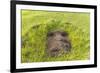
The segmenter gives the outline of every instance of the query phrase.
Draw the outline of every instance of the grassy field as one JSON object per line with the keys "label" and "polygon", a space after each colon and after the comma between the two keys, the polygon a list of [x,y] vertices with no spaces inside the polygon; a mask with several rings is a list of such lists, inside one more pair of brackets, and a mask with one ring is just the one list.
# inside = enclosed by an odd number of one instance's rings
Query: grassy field
{"label": "grassy field", "polygon": [[[67,12],[61,12],[39,11],[23,10],[21,11],[22,19],[22,35],[21,33],[22,40],[22,44],[21,55],[22,63],[33,62],[40,62],[57,61],[61,61],[78,60],[85,60],[89,59],[90,55],[90,14],[88,13],[83,13]],[[51,31],[52,30],[57,30],[57,29],[61,30],[60,29],[65,31],[69,33],[70,41],[71,39],[72,48],[71,52],[67,54],[65,54],[59,57],[47,57],[45,52],[46,46],[46,40],[47,32]]]}

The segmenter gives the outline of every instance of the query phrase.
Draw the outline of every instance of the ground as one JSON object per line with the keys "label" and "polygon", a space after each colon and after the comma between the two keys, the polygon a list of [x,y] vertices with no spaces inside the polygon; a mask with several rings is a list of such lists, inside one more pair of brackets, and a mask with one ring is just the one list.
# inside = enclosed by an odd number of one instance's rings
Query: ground
{"label": "ground", "polygon": [[[21,57],[21,61],[22,63],[31,62],[39,62],[56,61],[64,61],[81,60],[85,60],[89,59],[90,55],[90,14],[88,13],[69,12],[59,12],[45,11],[23,10],[21,11],[22,25],[22,29],[21,36],[22,40]],[[45,51],[46,47],[46,37],[48,32],[54,30],[59,30],[57,29],[63,30],[69,33],[69,37],[71,41],[72,46],[71,51],[70,53],[64,54],[62,56],[58,57],[49,57],[47,56]]]}

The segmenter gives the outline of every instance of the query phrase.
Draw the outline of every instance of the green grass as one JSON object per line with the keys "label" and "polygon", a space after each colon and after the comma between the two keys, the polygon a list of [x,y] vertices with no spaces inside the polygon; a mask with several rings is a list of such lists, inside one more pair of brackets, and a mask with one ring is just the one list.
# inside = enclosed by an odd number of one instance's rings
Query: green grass
{"label": "green grass", "polygon": [[[22,10],[21,12],[22,16],[22,32],[21,36],[22,38],[22,42],[21,57],[22,63],[33,62],[39,62],[56,61],[61,61],[78,60],[85,60],[89,59],[90,55],[90,20],[90,15],[91,14],[87,13],[64,12],[41,11]],[[69,37],[71,41],[72,46],[71,50],[72,49],[70,53],[64,54],[62,56],[58,57],[50,57],[46,56],[46,51],[45,53],[46,45],[46,38],[47,32],[54,30],[58,30],[57,29],[61,30],[60,29],[65,31],[69,33]]]}

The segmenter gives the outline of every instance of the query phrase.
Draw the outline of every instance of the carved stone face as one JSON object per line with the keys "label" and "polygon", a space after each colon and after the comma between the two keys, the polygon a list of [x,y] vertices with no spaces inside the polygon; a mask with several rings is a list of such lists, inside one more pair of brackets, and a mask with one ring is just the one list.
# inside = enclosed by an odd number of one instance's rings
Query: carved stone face
{"label": "carved stone face", "polygon": [[54,57],[55,56],[59,56],[63,54],[64,53],[68,53],[66,52],[70,51],[71,45],[70,41],[68,37],[68,33],[67,33],[64,31],[51,31],[53,32],[49,32],[47,35],[47,47],[46,51],[47,49],[47,54],[50,56]]}

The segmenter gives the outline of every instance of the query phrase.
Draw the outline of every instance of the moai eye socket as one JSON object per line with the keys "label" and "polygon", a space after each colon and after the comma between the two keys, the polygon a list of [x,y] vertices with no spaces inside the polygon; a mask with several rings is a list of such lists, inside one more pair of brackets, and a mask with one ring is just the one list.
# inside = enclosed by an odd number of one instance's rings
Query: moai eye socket
{"label": "moai eye socket", "polygon": [[54,36],[54,33],[50,32],[50,34],[49,32],[47,36],[49,37]]}
{"label": "moai eye socket", "polygon": [[69,35],[65,32],[62,32],[61,35],[64,37]]}

